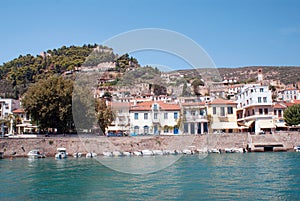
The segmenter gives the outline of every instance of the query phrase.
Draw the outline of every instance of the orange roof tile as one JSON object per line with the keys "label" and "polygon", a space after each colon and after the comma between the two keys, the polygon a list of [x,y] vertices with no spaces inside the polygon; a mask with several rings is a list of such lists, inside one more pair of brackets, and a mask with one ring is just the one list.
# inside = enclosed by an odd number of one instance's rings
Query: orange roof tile
{"label": "orange roof tile", "polygon": [[23,108],[19,108],[15,110],[14,109],[13,113],[25,113],[24,109]]}
{"label": "orange roof tile", "polygon": [[273,108],[278,109],[286,108],[287,106],[281,103],[275,103],[273,106]]}
{"label": "orange roof tile", "polygon": [[155,103],[159,104],[160,110],[180,110],[180,106],[178,104],[170,103],[165,103],[162,101],[148,101],[139,103],[135,104],[132,104],[130,110],[131,111],[148,111],[152,110],[152,105]]}
{"label": "orange roof tile", "polygon": [[185,102],[187,103],[182,103],[182,106],[205,106],[205,102]]}
{"label": "orange roof tile", "polygon": [[236,105],[237,103],[231,100],[227,100],[219,98],[216,99],[209,103],[211,105]]}

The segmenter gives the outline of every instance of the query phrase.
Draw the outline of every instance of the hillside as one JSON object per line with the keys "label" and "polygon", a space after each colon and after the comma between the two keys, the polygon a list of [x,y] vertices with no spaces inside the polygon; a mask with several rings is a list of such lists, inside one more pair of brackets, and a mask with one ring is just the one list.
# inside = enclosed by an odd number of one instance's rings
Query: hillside
{"label": "hillside", "polygon": [[252,67],[231,68],[220,68],[218,69],[221,77],[227,79],[239,78],[237,79],[240,81],[244,81],[257,78],[257,73],[258,69],[262,69],[263,75],[264,75],[264,79],[273,80],[280,80],[282,83],[287,84],[292,84],[300,81],[300,67],[278,66],[250,66]]}
{"label": "hillside", "polygon": [[24,55],[20,55],[19,57],[0,65],[0,97],[5,98],[17,98],[23,94],[27,89],[29,85],[46,78],[55,74],[60,75],[77,70],[80,66],[92,67],[104,62],[115,62],[116,64],[115,69],[120,72],[125,71],[130,66],[139,66],[139,65],[136,59],[126,54],[119,57],[117,54],[114,54],[112,49],[107,47],[96,44],[92,45],[77,46],[71,46],[69,47],[63,46],[57,49],[49,50],[43,52],[39,55],[34,56],[30,54]]}

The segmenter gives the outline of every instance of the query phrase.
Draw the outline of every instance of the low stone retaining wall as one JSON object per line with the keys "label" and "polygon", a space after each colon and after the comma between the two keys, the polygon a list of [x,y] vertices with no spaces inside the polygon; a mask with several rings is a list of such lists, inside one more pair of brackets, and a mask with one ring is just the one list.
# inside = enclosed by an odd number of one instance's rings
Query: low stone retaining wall
{"label": "low stone retaining wall", "polygon": [[[147,149],[152,150],[172,150],[195,149],[210,149],[217,148],[215,149],[236,148],[246,148],[249,141],[249,136],[246,134],[223,134],[221,135],[210,134],[206,135],[200,135],[192,136],[194,135],[176,136],[150,136],[128,137],[105,137],[101,136],[65,137],[48,137],[24,139],[20,138],[0,138],[0,152],[4,152],[4,157],[9,157],[13,156],[18,157],[25,157],[29,151],[33,149],[38,148],[44,152],[48,156],[54,156],[58,147],[65,147],[70,155],[77,152],[84,153],[93,152],[100,154],[105,151],[139,151]],[[294,146],[300,145],[300,134],[297,132],[291,132],[289,133],[277,133],[273,134],[275,139],[283,143],[286,149],[292,150]],[[268,137],[255,138],[257,144],[260,140],[264,144]]]}

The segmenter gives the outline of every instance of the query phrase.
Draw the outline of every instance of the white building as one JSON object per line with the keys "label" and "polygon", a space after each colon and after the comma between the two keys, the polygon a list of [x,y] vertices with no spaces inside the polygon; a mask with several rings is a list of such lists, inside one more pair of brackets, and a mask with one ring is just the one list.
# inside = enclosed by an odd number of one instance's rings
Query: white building
{"label": "white building", "polygon": [[147,102],[133,103],[129,109],[130,117],[130,134],[134,134],[138,135],[145,134],[145,135],[149,134],[156,135],[163,134],[167,135],[180,134],[178,126],[178,122],[180,118],[180,108],[179,104],[171,103],[165,103],[161,101],[145,101]]}
{"label": "white building", "polygon": [[293,88],[289,88],[284,90],[279,94],[279,99],[285,101],[300,100],[300,90],[298,89]]}
{"label": "white building", "polygon": [[250,132],[255,132],[257,135],[261,131],[273,131],[275,127],[273,120],[272,94],[268,86],[263,86],[257,85],[249,86],[249,85],[242,88],[241,93],[236,95],[237,109],[237,120],[240,125],[244,125],[248,127]]}

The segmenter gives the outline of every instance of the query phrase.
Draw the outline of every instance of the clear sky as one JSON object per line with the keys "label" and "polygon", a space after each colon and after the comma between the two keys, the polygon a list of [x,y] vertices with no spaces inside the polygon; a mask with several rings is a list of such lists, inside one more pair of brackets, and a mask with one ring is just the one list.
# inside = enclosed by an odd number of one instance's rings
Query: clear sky
{"label": "clear sky", "polygon": [[[45,50],[61,47],[63,45],[81,45],[91,43],[99,44],[117,34],[134,29],[149,28],[158,28],[169,29],[185,35],[195,41],[204,48],[214,61],[217,67],[234,67],[254,65],[261,65],[300,66],[300,1],[296,0],[104,0],[44,0],[0,0],[0,20],[1,24],[0,39],[0,63],[6,62],[20,55],[29,53],[35,55]],[[162,61],[164,57],[158,57],[156,61],[150,53],[143,58],[143,54],[136,54],[137,58],[143,65],[150,64],[176,65],[176,61],[167,64]],[[177,65],[185,65],[179,62]]]}

